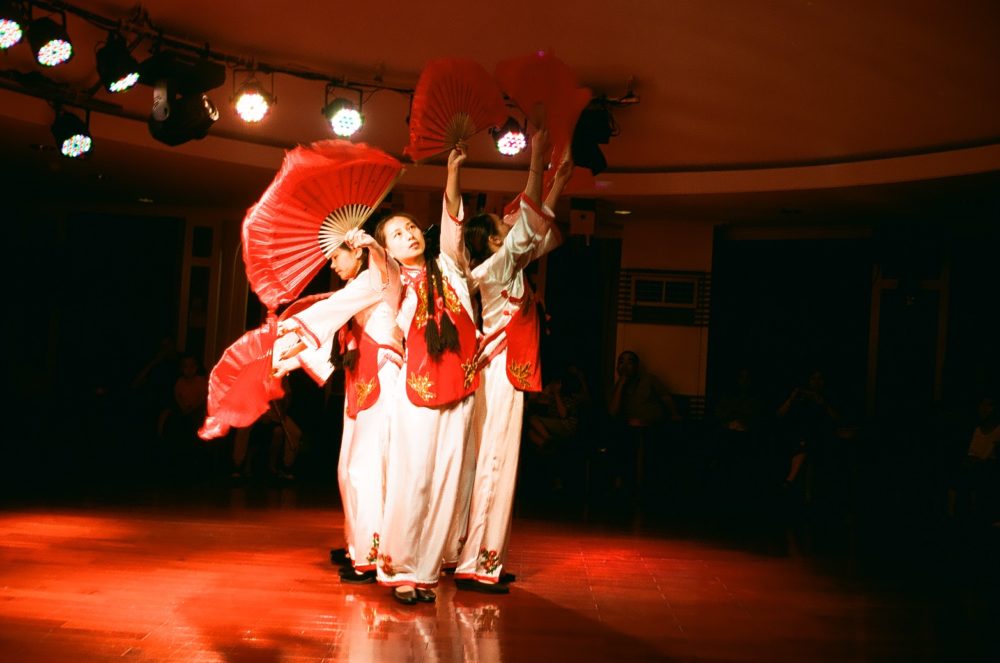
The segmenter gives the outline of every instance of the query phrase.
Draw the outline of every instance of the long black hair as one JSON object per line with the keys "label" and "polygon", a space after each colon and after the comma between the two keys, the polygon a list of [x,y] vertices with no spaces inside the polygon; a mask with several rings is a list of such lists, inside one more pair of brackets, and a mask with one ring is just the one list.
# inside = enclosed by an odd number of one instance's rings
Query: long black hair
{"label": "long black hair", "polygon": [[463,229],[464,243],[470,254],[471,266],[474,267],[480,264],[490,257],[492,253],[489,248],[489,239],[497,234],[494,216],[486,212],[480,212],[465,222]]}
{"label": "long black hair", "polygon": [[[424,234],[425,245],[424,254],[427,288],[427,320],[424,333],[428,352],[432,358],[437,359],[447,350],[458,352],[459,348],[458,331],[447,314],[442,315],[440,327],[436,320],[436,304],[437,294],[441,293],[443,299],[445,291],[442,275],[437,260],[440,250],[439,233],[429,228]],[[394,218],[405,218],[419,227],[418,219],[405,212],[395,212],[387,215],[381,219],[375,229],[373,236],[382,246],[386,246],[385,226],[388,221]]]}

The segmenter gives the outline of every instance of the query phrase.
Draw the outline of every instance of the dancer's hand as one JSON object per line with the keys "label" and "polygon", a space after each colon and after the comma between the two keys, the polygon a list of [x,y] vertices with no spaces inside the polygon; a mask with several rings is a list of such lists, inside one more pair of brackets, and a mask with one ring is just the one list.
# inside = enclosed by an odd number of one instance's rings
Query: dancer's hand
{"label": "dancer's hand", "polygon": [[536,155],[541,159],[545,158],[547,152],[551,148],[548,128],[542,127],[537,129],[531,137],[531,142],[532,158]]}
{"label": "dancer's hand", "polygon": [[344,236],[344,244],[351,248],[368,248],[378,244],[364,229],[356,228],[348,231]]}
{"label": "dancer's hand", "polygon": [[551,188],[544,202],[547,207],[554,210],[559,198],[572,176],[574,165],[571,154],[571,147],[567,145],[554,175]]}
{"label": "dancer's hand", "polygon": [[467,158],[467,148],[465,142],[459,142],[450,152],[447,165],[449,171],[453,172],[457,172]]}
{"label": "dancer's hand", "polygon": [[285,361],[294,357],[307,349],[307,345],[302,339],[297,328],[293,326],[287,327],[280,323],[278,324],[277,335],[273,348],[285,348],[277,355],[277,361]]}

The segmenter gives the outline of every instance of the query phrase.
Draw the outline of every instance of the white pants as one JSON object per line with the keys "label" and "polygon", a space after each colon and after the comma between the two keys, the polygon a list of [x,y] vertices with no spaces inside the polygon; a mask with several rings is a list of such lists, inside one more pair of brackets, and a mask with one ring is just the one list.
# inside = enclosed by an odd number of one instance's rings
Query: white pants
{"label": "white pants", "polygon": [[[473,405],[472,420],[469,431],[466,436],[463,451],[463,461],[460,472],[455,508],[446,543],[443,556],[443,567],[453,569],[457,567],[467,536],[472,492],[476,475],[477,447],[476,433],[473,429],[475,425],[475,405]],[[483,390],[480,388],[477,393]]]}
{"label": "white pants", "polygon": [[360,411],[355,419],[344,416],[344,430],[338,469],[338,476],[344,513],[344,527],[348,550],[356,570],[361,571],[374,570],[377,561],[384,500],[385,462],[390,420],[397,394],[396,384],[400,369],[395,363],[387,360],[378,373],[380,389],[379,398],[370,408]]}
{"label": "white pants", "polygon": [[378,581],[389,586],[412,585],[426,589],[437,585],[450,528],[454,520],[465,447],[473,404],[473,395],[446,408],[428,408],[415,406],[406,395],[405,375],[400,375],[397,385],[395,406],[391,421],[386,458],[386,489],[378,569]]}
{"label": "white pants", "polygon": [[478,449],[466,540],[455,574],[456,578],[472,578],[495,583],[500,576],[508,542],[519,455],[523,413],[524,394],[512,386],[506,373],[506,351],[492,359],[481,374],[481,385],[475,396],[472,430]]}

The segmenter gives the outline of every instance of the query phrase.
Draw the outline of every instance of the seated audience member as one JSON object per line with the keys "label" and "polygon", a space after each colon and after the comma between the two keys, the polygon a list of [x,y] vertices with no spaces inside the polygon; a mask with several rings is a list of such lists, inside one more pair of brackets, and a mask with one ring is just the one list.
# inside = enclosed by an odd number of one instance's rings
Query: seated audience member
{"label": "seated audience member", "polygon": [[644,447],[666,421],[680,421],[680,416],[669,391],[660,379],[645,370],[635,352],[627,350],[619,355],[616,366],[618,376],[609,405],[609,412],[613,422],[613,430],[609,444],[616,471],[615,487],[631,492],[637,490],[642,480],[642,462]]}

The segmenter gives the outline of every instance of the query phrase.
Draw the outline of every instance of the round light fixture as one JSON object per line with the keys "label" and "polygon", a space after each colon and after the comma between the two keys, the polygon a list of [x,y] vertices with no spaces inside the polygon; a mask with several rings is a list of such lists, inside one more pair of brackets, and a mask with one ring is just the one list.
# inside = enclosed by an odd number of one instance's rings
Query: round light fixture
{"label": "round light fixture", "polygon": [[323,111],[334,133],[341,137],[350,137],[362,127],[364,119],[357,107],[347,99],[337,98],[325,107]]}
{"label": "round light fixture", "polygon": [[37,62],[41,65],[51,67],[67,62],[73,55],[73,48],[64,26],[58,24],[50,18],[44,17],[35,20],[29,25],[28,38]]}
{"label": "round light fixture", "polygon": [[237,114],[247,123],[259,123],[267,116],[273,104],[273,99],[255,78],[251,77],[248,81],[241,86],[235,97],[235,106]]}
{"label": "round light fixture", "polygon": [[51,129],[61,154],[70,158],[77,158],[83,156],[91,151],[93,143],[87,124],[76,115],[67,111],[58,112]]}

